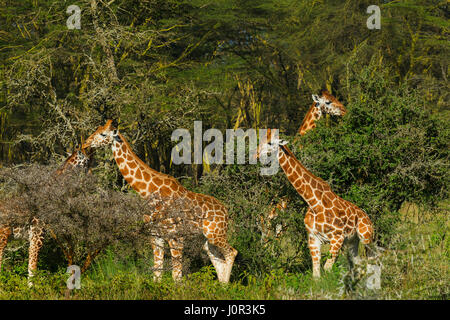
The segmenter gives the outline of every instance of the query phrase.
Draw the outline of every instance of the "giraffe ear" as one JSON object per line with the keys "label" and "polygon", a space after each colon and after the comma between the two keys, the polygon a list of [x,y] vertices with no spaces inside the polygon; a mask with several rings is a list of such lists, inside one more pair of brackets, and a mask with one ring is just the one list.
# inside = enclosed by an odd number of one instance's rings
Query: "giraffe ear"
{"label": "giraffe ear", "polygon": [[288,141],[284,140],[281,140],[277,143],[281,146],[288,144]]}
{"label": "giraffe ear", "polygon": [[313,94],[312,97],[313,101],[318,103],[319,101],[319,97],[318,96]]}
{"label": "giraffe ear", "polygon": [[107,120],[106,125],[105,123],[104,128],[108,129],[109,128],[113,125],[112,124],[113,120]]}

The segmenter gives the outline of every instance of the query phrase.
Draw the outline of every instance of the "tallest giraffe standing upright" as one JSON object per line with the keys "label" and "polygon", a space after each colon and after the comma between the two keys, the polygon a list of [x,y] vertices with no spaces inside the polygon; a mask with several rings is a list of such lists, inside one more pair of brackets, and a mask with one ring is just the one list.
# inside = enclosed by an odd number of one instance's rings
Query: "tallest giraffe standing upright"
{"label": "tallest giraffe standing upright", "polygon": [[[229,245],[227,240],[228,212],[224,205],[214,197],[189,191],[173,177],[154,170],[137,157],[126,140],[112,124],[112,120],[108,120],[104,126],[100,126],[86,141],[82,148],[97,148],[111,145],[115,160],[124,178],[144,199],[156,194],[162,201],[181,200],[184,207],[180,209],[194,213],[194,217],[188,221],[181,221],[181,225],[191,224],[207,238],[204,247],[217,272],[219,281],[225,283],[229,282],[231,271],[237,251]],[[182,260],[183,238],[176,238],[177,225],[170,218],[163,221],[167,226],[167,234],[154,238],[153,244],[155,273],[155,280],[160,280],[164,256],[163,243],[163,236],[167,236],[172,258],[172,276],[176,281],[182,278]],[[218,256],[215,250],[211,250],[210,245],[215,246],[223,257]],[[157,212],[153,214],[160,214],[164,215],[164,212]]]}

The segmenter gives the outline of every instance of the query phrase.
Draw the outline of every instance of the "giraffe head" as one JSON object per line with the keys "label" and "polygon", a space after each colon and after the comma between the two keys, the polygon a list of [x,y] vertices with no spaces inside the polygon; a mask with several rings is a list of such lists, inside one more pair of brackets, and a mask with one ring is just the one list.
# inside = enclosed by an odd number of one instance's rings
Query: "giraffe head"
{"label": "giraffe head", "polygon": [[90,161],[90,157],[83,148],[77,148],[66,160],[62,166],[56,171],[57,175],[62,173],[69,168],[88,168],[89,166]]}
{"label": "giraffe head", "polygon": [[332,95],[326,90],[322,90],[320,96],[316,95],[312,95],[312,98],[315,104],[315,107],[319,109],[322,113],[328,113],[332,115],[343,116],[347,111],[346,109],[341,102],[340,102]]}
{"label": "giraffe head", "polygon": [[277,135],[272,135],[272,133],[271,129],[267,129],[267,132],[266,137],[262,138],[260,142],[257,150],[255,156],[256,159],[260,158],[261,156],[265,156],[269,153],[277,152],[280,145],[281,146],[285,145],[289,142],[288,141],[280,139],[279,139]]}
{"label": "giraffe head", "polygon": [[83,168],[87,167],[89,162],[90,158],[84,149],[77,148],[68,159],[68,163],[75,167]]}
{"label": "giraffe head", "polygon": [[87,138],[85,143],[84,143],[82,148],[84,149],[89,147],[94,148],[98,148],[112,144],[115,141],[122,142],[121,138],[120,138],[118,130],[114,127],[111,120],[107,120],[106,124],[103,126],[99,126],[96,131]]}

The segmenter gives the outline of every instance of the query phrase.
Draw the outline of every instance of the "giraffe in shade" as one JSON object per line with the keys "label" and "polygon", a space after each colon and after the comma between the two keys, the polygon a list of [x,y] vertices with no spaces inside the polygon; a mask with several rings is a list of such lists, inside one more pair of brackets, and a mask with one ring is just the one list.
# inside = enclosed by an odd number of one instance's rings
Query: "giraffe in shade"
{"label": "giraffe in shade", "polygon": [[308,242],[313,264],[313,277],[320,278],[320,261],[321,253],[320,248],[322,243],[330,243],[330,250],[331,256],[323,266],[326,271],[330,270],[335,261],[344,241],[348,243],[353,262],[358,263],[358,252],[359,240],[364,244],[372,243],[373,236],[373,225],[368,215],[354,204],[336,195],[325,181],[314,175],[304,167],[286,145],[287,141],[282,141],[271,135],[271,130],[267,129],[267,138],[259,144],[256,157],[269,152],[277,152],[279,163],[292,185],[307,203],[309,208],[305,216],[304,222],[308,233]]}
{"label": "giraffe in shade", "polygon": [[[28,277],[30,280],[37,268],[39,252],[43,244],[44,225],[37,217],[33,217],[28,235],[29,237],[29,247],[28,270]],[[65,161],[61,167],[56,171],[56,175],[58,176],[67,170],[73,168],[87,168],[90,162],[90,158],[84,149],[76,149]],[[22,228],[12,228],[6,225],[0,226],[0,271],[1,269],[3,253],[11,233],[19,237],[22,232]],[[0,203],[0,213],[6,209],[4,204]],[[17,211],[21,210],[17,207]],[[29,282],[30,286],[31,282]]]}
{"label": "giraffe in shade", "polygon": [[[152,244],[154,256],[154,280],[160,281],[164,257],[164,238],[168,239],[172,261],[172,277],[176,280],[180,280],[182,276],[182,262],[183,238],[175,236],[177,226],[189,224],[193,225],[195,229],[200,232],[207,238],[203,247],[210,259],[217,272],[219,282],[229,283],[231,271],[237,251],[229,245],[227,240],[228,212],[224,205],[212,196],[191,192],[185,188],[173,177],[150,168],[134,153],[125,138],[112,124],[112,120],[108,120],[104,126],[100,126],[86,141],[82,148],[97,148],[111,145],[115,160],[123,177],[142,198],[150,198],[155,195],[167,203],[156,208],[152,216],[164,216],[164,209],[164,205],[170,206],[171,201],[181,200],[184,206],[181,210],[193,213],[192,218],[176,222],[173,218],[166,219],[160,222],[165,224],[166,232],[152,239]],[[144,221],[149,221],[154,217],[144,216]]]}
{"label": "giraffe in shade", "polygon": [[[344,116],[347,111],[343,104],[326,90],[322,90],[319,95],[312,95],[313,103],[306,114],[300,127],[297,133],[302,136],[316,127],[316,122],[321,118],[323,114],[329,114],[339,116]],[[287,199],[282,199],[277,205],[272,207],[266,219],[265,220],[263,214],[260,219],[262,234],[262,241],[266,244],[271,232],[273,220],[278,217],[278,212],[283,212],[287,207],[288,203]],[[285,227],[283,224],[277,224],[276,229],[275,237],[279,238],[282,234]]]}

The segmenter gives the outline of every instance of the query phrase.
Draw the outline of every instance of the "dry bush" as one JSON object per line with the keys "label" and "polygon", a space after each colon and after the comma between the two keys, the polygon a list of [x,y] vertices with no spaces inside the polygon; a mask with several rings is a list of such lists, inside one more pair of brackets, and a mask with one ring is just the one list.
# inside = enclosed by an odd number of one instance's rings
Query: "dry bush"
{"label": "dry bush", "polygon": [[[34,217],[43,223],[47,235],[51,235],[62,250],[69,265],[74,264],[82,265],[82,271],[86,270],[92,261],[105,247],[118,241],[124,241],[134,247],[143,243],[150,244],[149,237],[156,236],[168,239],[167,237],[193,239],[198,232],[195,222],[195,210],[187,207],[184,199],[166,199],[156,196],[144,200],[133,192],[124,193],[101,186],[95,176],[79,169],[68,170],[60,175],[54,174],[56,167],[33,164],[32,165],[0,169],[0,180],[3,189],[1,205],[0,224],[28,229]],[[185,252],[198,251],[202,244],[197,241],[194,249],[188,245]],[[153,214],[157,209],[159,214]],[[187,244],[193,244],[189,239]]]}

